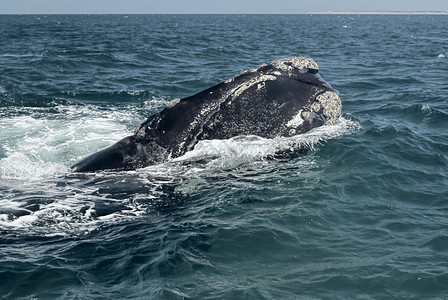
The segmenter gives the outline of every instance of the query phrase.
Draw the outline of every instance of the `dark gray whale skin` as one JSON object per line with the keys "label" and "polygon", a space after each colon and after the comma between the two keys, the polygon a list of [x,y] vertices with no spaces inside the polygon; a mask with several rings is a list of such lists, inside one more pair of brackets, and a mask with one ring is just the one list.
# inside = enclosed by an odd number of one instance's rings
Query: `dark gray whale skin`
{"label": "dark gray whale skin", "polygon": [[301,57],[291,57],[272,61],[269,65],[262,65],[256,69],[244,71],[238,76],[220,83],[195,95],[181,99],[175,99],[168,103],[162,111],[151,116],[137,128],[134,135],[125,138],[113,145],[89,156],[71,167],[73,172],[90,172],[109,169],[130,170],[160,163],[180,156],[193,149],[199,140],[226,139],[237,136],[253,135],[265,138],[287,137],[303,133],[326,124],[333,124],[339,119],[341,112],[341,101],[337,92],[319,76],[317,64],[311,58]]}

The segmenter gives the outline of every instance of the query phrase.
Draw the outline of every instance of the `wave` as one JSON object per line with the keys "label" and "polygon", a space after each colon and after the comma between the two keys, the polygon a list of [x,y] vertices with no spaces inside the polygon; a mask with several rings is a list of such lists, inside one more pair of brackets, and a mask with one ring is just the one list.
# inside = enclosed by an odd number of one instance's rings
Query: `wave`
{"label": "wave", "polygon": [[405,120],[414,123],[424,123],[433,126],[444,126],[448,120],[448,111],[446,111],[437,105],[427,104],[415,104],[409,105],[397,104],[400,103],[405,103],[407,99],[412,96],[407,94],[408,95],[401,95],[399,99],[395,99],[392,103],[384,104],[379,107],[372,108],[364,111],[375,116],[390,116],[397,120]]}
{"label": "wave", "polygon": [[26,90],[18,85],[11,85],[0,86],[0,108],[4,107],[10,109],[14,107],[19,107],[23,108],[30,107],[52,107],[64,105],[83,104],[102,104],[110,106],[131,105],[145,105],[149,103],[154,104],[158,101],[157,108],[161,109],[165,103],[172,98],[164,96],[159,93],[147,90],[129,90],[125,89],[111,92],[109,89],[102,90],[96,90],[82,89],[82,86],[74,91],[64,91],[52,92],[52,88],[46,88],[46,93],[42,94],[40,90],[35,90],[33,87]]}

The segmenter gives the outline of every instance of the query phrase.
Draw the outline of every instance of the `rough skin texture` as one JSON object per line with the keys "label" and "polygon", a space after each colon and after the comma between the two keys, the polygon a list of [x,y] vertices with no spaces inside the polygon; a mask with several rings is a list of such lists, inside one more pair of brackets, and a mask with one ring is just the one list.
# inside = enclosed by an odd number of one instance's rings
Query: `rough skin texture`
{"label": "rough skin texture", "polygon": [[112,146],[90,156],[73,166],[73,171],[91,171],[103,169],[133,169],[159,163],[180,156],[193,149],[199,140],[214,139],[227,139],[237,136],[254,135],[266,138],[272,138],[296,135],[326,124],[335,124],[341,113],[341,101],[336,91],[318,75],[318,66],[311,58],[301,57],[290,57],[274,60],[268,65],[262,64],[258,68],[243,72],[239,75],[189,97],[171,100],[162,111],[151,116],[137,128],[135,134],[126,138]]}

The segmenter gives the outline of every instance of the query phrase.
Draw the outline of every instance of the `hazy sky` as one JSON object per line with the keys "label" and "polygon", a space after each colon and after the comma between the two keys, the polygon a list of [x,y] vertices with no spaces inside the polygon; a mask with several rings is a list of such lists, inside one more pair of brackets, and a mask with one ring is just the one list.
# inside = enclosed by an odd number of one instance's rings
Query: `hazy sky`
{"label": "hazy sky", "polygon": [[298,14],[312,11],[341,10],[372,10],[415,11],[448,11],[448,0],[331,0],[0,0],[0,14],[27,14],[74,13],[78,14],[87,13],[121,13],[125,14],[136,13],[293,13]]}

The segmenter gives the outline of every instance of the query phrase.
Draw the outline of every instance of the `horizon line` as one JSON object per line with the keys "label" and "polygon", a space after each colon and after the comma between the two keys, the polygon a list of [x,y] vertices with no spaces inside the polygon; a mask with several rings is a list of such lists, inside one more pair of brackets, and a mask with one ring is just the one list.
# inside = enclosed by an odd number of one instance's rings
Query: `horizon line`
{"label": "horizon line", "polygon": [[102,13],[98,12],[83,12],[71,13],[69,12],[65,13],[61,12],[51,13],[42,13],[44,12],[32,13],[28,12],[22,13],[0,13],[0,15],[312,15],[316,14],[321,15],[358,15],[424,15],[448,15],[448,11],[405,11],[375,10],[369,11],[346,10],[342,11],[312,11],[304,13],[273,13],[263,12],[264,13],[251,12],[247,13],[243,12],[239,13],[233,12],[226,13],[218,12],[187,12],[183,13],[167,12],[155,12],[141,13],[137,12],[133,13],[109,12]]}
{"label": "horizon line", "polygon": [[312,11],[308,13],[311,14],[361,14],[386,15],[447,15],[448,11],[404,11],[396,10],[398,11],[388,10],[365,10],[367,11],[361,10],[360,11],[354,10],[345,10],[343,11]]}

